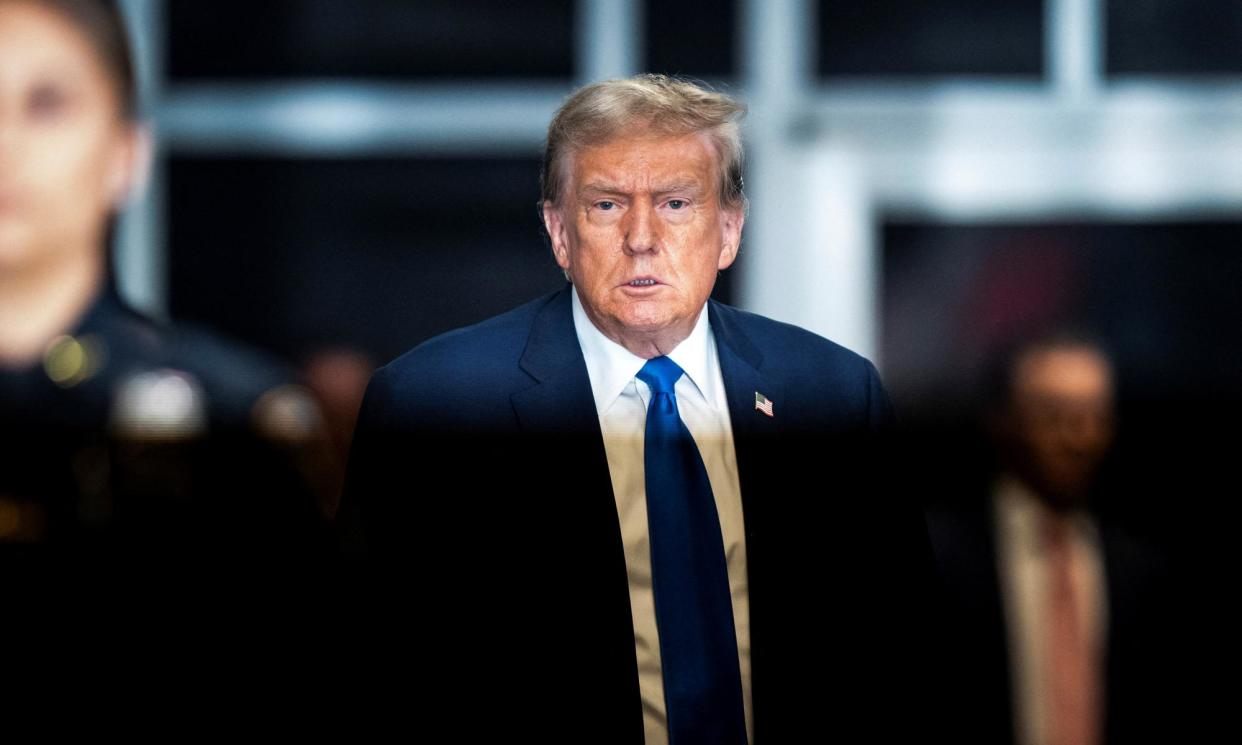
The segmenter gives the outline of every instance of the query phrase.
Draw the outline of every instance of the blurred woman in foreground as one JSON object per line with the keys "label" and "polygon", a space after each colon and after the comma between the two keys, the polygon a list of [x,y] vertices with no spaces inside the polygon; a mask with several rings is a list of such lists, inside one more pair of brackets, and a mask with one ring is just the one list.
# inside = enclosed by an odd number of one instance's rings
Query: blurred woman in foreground
{"label": "blurred woman in foreground", "polygon": [[0,558],[27,555],[87,558],[129,556],[155,568],[170,555],[200,561],[281,556],[297,562],[321,525],[305,468],[318,429],[317,410],[282,367],[205,332],[176,329],[149,320],[124,306],[111,281],[109,240],[115,216],[142,177],[149,146],[137,117],[133,68],[121,18],[113,4],[104,0],[0,0]]}

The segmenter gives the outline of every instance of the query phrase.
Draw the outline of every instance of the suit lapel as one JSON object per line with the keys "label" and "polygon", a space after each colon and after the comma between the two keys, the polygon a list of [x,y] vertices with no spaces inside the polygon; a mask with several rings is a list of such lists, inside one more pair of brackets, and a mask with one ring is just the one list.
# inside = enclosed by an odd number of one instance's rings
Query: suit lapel
{"label": "suit lapel", "polygon": [[[616,549],[616,557],[624,566],[619,523],[603,439],[585,361],[574,330],[571,301],[572,286],[568,286],[541,309],[532,324],[526,348],[519,363],[523,370],[535,380],[534,384],[510,395],[524,440],[546,450],[548,460],[555,463],[557,474],[545,484],[544,498],[555,498],[564,504],[550,506],[564,510],[566,516],[575,514],[584,521],[581,526],[607,530],[616,541],[596,541],[597,546]],[[605,551],[597,557],[600,561],[610,560]]]}
{"label": "suit lapel", "polygon": [[[769,461],[776,452],[772,446],[778,439],[774,437],[780,430],[782,406],[785,401],[783,384],[769,369],[764,369],[764,357],[742,328],[739,311],[709,300],[709,317],[717,345],[717,351],[727,398],[737,463],[747,550],[750,621],[751,673],[755,736],[760,740],[766,728],[767,697],[775,680],[767,681],[769,661],[767,657],[769,632],[765,619],[769,609],[764,600],[771,575],[764,563],[767,559],[765,541],[769,535],[780,541],[780,526],[772,524],[769,508],[773,500],[769,494],[770,479],[765,478],[765,469],[779,469],[780,465]],[[760,393],[774,403],[774,414],[771,418],[755,407],[755,393]]]}
{"label": "suit lapel", "polygon": [[[748,539],[754,529],[750,519],[752,503],[763,490],[762,470],[764,466],[755,447],[757,443],[778,433],[781,428],[781,407],[784,401],[784,387],[777,377],[763,367],[764,357],[743,330],[736,309],[709,301],[709,317],[716,342],[735,443],[744,513],[748,516],[746,528]],[[763,395],[774,403],[774,416],[768,416],[755,407],[756,393]]]}
{"label": "suit lapel", "polygon": [[603,439],[586,365],[573,325],[570,285],[541,309],[535,319],[519,365],[535,381],[510,396],[521,430],[521,447],[532,449],[529,459],[532,468],[546,468],[549,474],[540,481],[537,523],[530,536],[554,557],[555,569],[540,577],[567,604],[566,615],[579,628],[565,632],[584,634],[573,658],[585,667],[569,685],[588,690],[624,690],[619,701],[600,694],[595,703],[605,708],[615,707],[620,729],[640,733],[642,724],[631,610],[622,536]]}
{"label": "suit lapel", "polygon": [[523,370],[534,379],[535,384],[511,394],[511,399],[522,430],[525,434],[578,435],[591,438],[597,446],[601,460],[605,463],[601,434],[585,361],[573,325],[571,298],[572,286],[567,286],[540,310],[533,323],[526,347],[519,363]]}

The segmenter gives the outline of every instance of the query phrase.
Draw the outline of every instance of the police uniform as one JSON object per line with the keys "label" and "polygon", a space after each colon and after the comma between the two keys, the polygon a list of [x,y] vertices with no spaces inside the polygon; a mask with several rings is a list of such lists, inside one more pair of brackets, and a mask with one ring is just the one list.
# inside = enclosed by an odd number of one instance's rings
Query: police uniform
{"label": "police uniform", "polygon": [[130,557],[147,570],[193,562],[205,567],[276,558],[296,564],[314,550],[324,526],[308,465],[314,463],[319,425],[317,408],[289,371],[266,357],[203,330],[163,325],[134,312],[109,288],[99,296],[72,331],[49,342],[41,360],[22,368],[0,367],[0,557],[69,562],[67,566],[94,567]]}

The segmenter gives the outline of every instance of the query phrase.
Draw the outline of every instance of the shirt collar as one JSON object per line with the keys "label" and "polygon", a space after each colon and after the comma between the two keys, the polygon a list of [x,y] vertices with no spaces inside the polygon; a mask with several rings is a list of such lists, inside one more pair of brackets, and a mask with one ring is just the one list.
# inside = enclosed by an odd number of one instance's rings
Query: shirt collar
{"label": "shirt collar", "polygon": [[[1009,534],[1029,551],[1038,552],[1042,550],[1042,543],[1039,538],[1043,524],[1055,514],[1054,510],[1043,503],[1028,485],[1012,474],[1006,472],[998,478],[993,489],[997,496],[999,517]],[[1094,540],[1096,536],[1093,522],[1085,511],[1078,509],[1068,514],[1068,526],[1072,534],[1078,536],[1080,540]]]}
{"label": "shirt collar", "polygon": [[[598,413],[603,414],[624,391],[646,362],[603,334],[590,320],[574,287],[572,295],[573,318],[577,337],[584,356]],[[705,303],[690,335],[666,355],[679,365],[703,398],[713,407],[718,407],[716,378],[709,374],[716,350]]]}

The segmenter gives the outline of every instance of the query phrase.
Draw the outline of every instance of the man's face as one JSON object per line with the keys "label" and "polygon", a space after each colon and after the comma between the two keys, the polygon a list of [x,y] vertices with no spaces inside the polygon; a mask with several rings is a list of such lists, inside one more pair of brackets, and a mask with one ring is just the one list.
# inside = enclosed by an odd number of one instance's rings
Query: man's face
{"label": "man's face", "polygon": [[717,272],[729,266],[736,256],[744,217],[741,210],[724,209],[719,203],[716,152],[705,135],[661,136],[642,133],[573,153],[564,194],[559,205],[545,204],[544,215],[557,263],[568,273],[591,320],[603,333],[641,357],[664,355],[689,334],[713,287]]}
{"label": "man's face", "polygon": [[1113,436],[1113,384],[1109,366],[1099,353],[1088,347],[1067,347],[1031,351],[1016,361],[1011,403],[1014,440],[1027,476],[1045,499],[1060,507],[1074,506],[1084,501],[1092,477],[1111,444]]}

